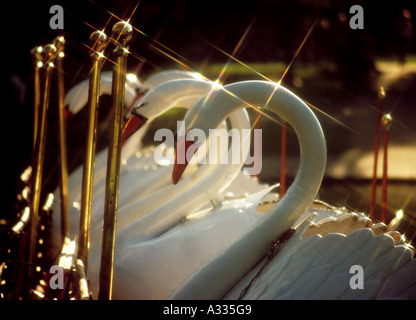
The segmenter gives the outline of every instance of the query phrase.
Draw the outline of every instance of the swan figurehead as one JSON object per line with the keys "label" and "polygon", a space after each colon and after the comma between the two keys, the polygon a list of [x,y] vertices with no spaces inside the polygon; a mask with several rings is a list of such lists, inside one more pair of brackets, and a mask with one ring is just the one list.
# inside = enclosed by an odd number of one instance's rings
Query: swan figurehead
{"label": "swan figurehead", "polygon": [[[228,114],[242,107],[264,107],[264,110],[273,112],[287,121],[293,128],[298,138],[301,158],[298,171],[295,180],[284,196],[268,213],[246,232],[220,251],[198,269],[179,286],[171,295],[170,299],[218,299],[222,297],[252,268],[259,262],[266,253],[271,243],[280,237],[293,225],[312,203],[319,189],[324,174],[326,163],[326,145],[324,136],[318,120],[308,106],[299,98],[284,87],[265,81],[242,81],[219,88],[208,97],[198,100],[197,104],[206,104],[202,107],[193,110],[199,110],[197,114],[189,114],[185,119],[185,132],[188,133],[193,127],[203,130],[208,138],[210,128],[216,128],[220,122],[224,120]],[[178,181],[185,167],[175,163],[173,173],[173,183]]]}
{"label": "swan figurehead", "polygon": [[[68,107],[68,111],[72,114],[76,114],[87,104],[88,100],[89,81],[88,79],[79,83],[73,87],[69,90],[65,97],[64,104]],[[126,105],[130,105],[134,100],[138,92],[142,92],[144,89],[144,84],[139,81],[133,74],[128,74],[127,80],[125,86],[125,101]],[[107,72],[102,72],[100,80],[100,95],[111,95],[112,89],[112,70]]]}
{"label": "swan figurehead", "polygon": [[155,87],[137,101],[132,108],[131,114],[126,124],[123,129],[122,140],[122,144],[147,121],[151,121],[161,115],[169,109],[169,106],[174,106],[189,105],[198,98],[206,94],[212,88],[212,83],[208,81],[195,79],[196,78],[188,78],[186,79],[177,79],[164,82]]}
{"label": "swan figurehead", "polygon": [[[174,80],[181,79],[193,79],[200,80],[204,78],[196,72],[177,70],[169,70],[165,71],[159,72],[149,77],[145,82],[141,82],[134,73],[128,73],[126,79],[126,91],[125,102],[127,106],[134,102],[138,93],[141,95],[163,83]],[[79,83],[70,89],[66,95],[65,98],[64,104],[68,106],[68,111],[72,114],[76,114],[87,104],[88,98],[88,94],[89,80],[87,79]],[[110,95],[112,90],[112,71],[101,72],[100,85],[100,95],[106,94]]]}

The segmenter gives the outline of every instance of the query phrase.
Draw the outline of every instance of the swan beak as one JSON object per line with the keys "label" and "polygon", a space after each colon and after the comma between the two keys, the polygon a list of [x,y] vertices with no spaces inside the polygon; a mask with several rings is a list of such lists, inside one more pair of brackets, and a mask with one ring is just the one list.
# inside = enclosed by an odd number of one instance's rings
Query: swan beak
{"label": "swan beak", "polygon": [[138,114],[132,113],[130,117],[126,122],[123,128],[122,133],[122,145],[123,147],[125,143],[128,138],[134,133],[145,123],[146,119]]}
{"label": "swan beak", "polygon": [[[176,150],[175,161],[172,174],[172,182],[176,185],[180,179],[188,164],[188,160],[186,155],[189,148],[194,142],[192,141],[188,141],[184,139],[179,141],[176,144]],[[183,156],[184,154],[182,161],[178,161],[178,155],[180,152]],[[195,149],[194,154],[196,151]]]}

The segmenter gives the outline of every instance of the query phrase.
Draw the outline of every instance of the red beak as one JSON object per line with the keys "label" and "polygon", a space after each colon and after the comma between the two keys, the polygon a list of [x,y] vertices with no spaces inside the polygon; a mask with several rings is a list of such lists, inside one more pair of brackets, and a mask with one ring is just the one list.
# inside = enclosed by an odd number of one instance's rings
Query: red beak
{"label": "red beak", "polygon": [[[190,146],[194,144],[194,142],[192,141],[188,141],[184,139],[176,143],[176,150],[175,161],[172,174],[172,182],[176,185],[180,179],[188,164],[187,156],[187,152]],[[194,152],[195,153],[197,149],[195,149]],[[179,154],[179,159],[178,157]]]}
{"label": "red beak", "polygon": [[123,147],[126,142],[126,141],[132,134],[138,130],[145,121],[145,119],[133,113],[132,114],[125,124],[123,128],[122,135],[122,145]]}
{"label": "red beak", "polygon": [[72,114],[66,107],[64,110],[64,118],[67,122],[68,120],[72,115]]}

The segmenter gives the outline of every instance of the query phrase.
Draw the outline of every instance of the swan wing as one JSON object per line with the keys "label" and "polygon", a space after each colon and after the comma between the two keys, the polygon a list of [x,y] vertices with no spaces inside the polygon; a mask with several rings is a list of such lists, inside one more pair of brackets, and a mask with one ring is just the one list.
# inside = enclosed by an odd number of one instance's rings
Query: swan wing
{"label": "swan wing", "polygon": [[[329,234],[323,237],[315,235],[300,239],[296,237],[289,239],[282,249],[262,274],[249,289],[243,299],[381,299],[386,298],[413,299],[416,295],[416,265],[412,250],[406,245],[395,246],[393,238],[386,234],[376,235],[369,228],[363,228],[355,231],[346,236],[341,234]],[[351,266],[358,266],[362,267],[363,288],[355,288],[351,283],[356,273],[351,271]]]}

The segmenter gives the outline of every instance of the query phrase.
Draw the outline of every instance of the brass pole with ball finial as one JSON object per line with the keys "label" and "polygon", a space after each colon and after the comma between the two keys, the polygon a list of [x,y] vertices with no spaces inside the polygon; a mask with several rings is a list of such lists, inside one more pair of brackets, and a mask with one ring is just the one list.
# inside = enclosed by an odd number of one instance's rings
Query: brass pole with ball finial
{"label": "brass pole with ball finial", "polygon": [[34,111],[33,134],[33,150],[35,149],[36,139],[38,128],[39,117],[40,99],[40,71],[43,65],[43,58],[42,54],[43,46],[37,46],[32,48],[31,52],[35,58],[34,87],[34,106],[33,113]]}
{"label": "brass pole with ball finial", "polygon": [[64,57],[65,38],[62,36],[57,36],[53,42],[57,49],[56,55],[58,98],[59,141],[60,161],[60,191],[61,225],[61,231],[63,240],[69,233],[69,215],[68,192],[68,179],[67,156],[66,129],[64,112],[65,114],[65,105],[64,101],[65,97],[64,76],[63,65],[62,61]]}
{"label": "brass pole with ball finial", "polygon": [[[49,106],[49,102],[51,82],[52,71],[54,67],[54,61],[56,57],[56,46],[52,44],[48,44],[42,49],[43,61],[43,67],[46,68],[45,73],[45,77],[42,101],[42,106],[40,110],[38,127],[32,163],[33,173],[31,192],[30,215],[29,243],[28,254],[28,261],[32,264],[34,264],[36,259],[37,230],[39,219],[39,208],[41,193],[42,176],[45,150],[47,127],[47,117]],[[31,282],[34,269],[33,270],[34,265],[30,265],[27,274],[29,283]]]}
{"label": "brass pole with ball finial", "polygon": [[78,246],[78,259],[80,259],[87,270],[90,239],[90,226],[93,185],[95,158],[96,144],[97,118],[100,90],[101,67],[102,67],[104,55],[102,53],[107,44],[107,36],[101,31],[95,31],[90,36],[90,40],[92,49],[91,54],[92,67],[89,76],[88,107],[88,122],[83,169],[80,214]]}
{"label": "brass pole with ball finial", "polygon": [[116,42],[116,46],[113,52],[114,60],[112,86],[112,96],[113,100],[112,111],[112,121],[113,125],[110,131],[108,153],[105,198],[104,215],[102,241],[101,260],[99,280],[99,288],[98,299],[103,300],[110,300],[112,296],[113,270],[116,223],[117,214],[120,164],[121,152],[121,145],[123,118],[123,112],[125,101],[125,85],[126,79],[127,57],[128,52],[126,45],[132,36],[132,29],[131,25],[123,21],[119,21],[113,26],[112,33],[112,38]]}

